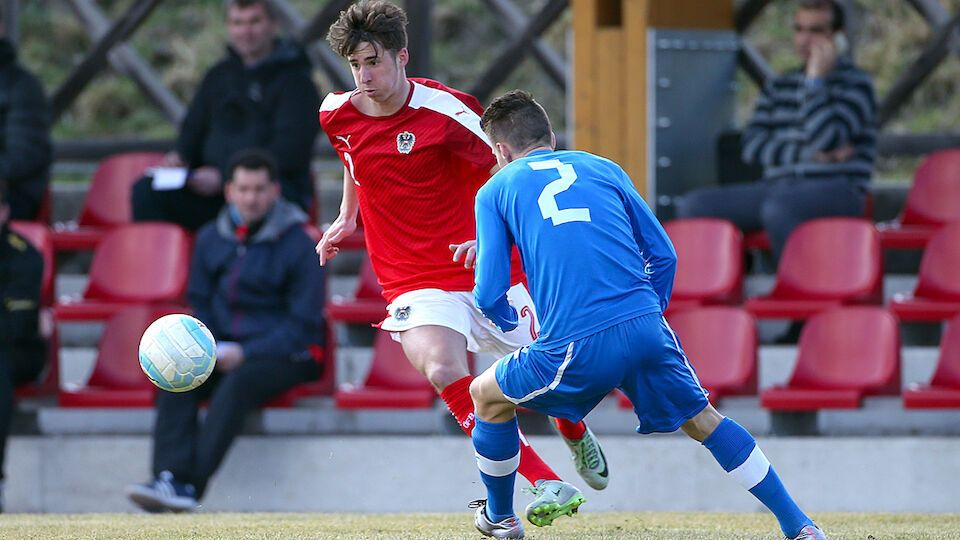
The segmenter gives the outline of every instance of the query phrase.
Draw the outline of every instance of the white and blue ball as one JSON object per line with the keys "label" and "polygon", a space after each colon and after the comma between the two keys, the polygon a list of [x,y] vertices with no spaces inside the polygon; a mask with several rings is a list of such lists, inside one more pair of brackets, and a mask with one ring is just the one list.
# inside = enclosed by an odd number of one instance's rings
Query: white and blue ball
{"label": "white and blue ball", "polygon": [[216,360],[216,343],[211,333],[203,323],[194,317],[184,314],[170,314],[162,317],[151,323],[142,336],[139,347],[139,361],[142,369],[149,379],[159,388],[173,392],[183,392],[196,388],[208,378],[214,367]]}

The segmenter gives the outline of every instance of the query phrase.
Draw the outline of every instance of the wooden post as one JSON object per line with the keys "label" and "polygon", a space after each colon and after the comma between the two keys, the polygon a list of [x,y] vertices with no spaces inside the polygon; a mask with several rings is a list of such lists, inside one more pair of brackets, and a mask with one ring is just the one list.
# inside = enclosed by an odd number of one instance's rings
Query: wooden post
{"label": "wooden post", "polygon": [[647,33],[651,28],[678,29],[732,29],[734,22],[733,0],[704,2],[696,0],[572,0],[573,10],[572,22],[575,42],[573,60],[573,148],[597,153],[618,162],[632,178],[639,192],[647,195],[647,133],[648,119],[647,72],[648,66]]}

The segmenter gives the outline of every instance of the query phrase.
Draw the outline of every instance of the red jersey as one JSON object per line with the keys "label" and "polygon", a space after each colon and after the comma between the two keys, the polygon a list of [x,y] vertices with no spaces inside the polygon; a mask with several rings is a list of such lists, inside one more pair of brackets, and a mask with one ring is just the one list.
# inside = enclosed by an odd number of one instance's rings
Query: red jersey
{"label": "red jersey", "polygon": [[[450,291],[471,291],[474,285],[473,271],[454,261],[448,246],[475,238],[474,200],[478,189],[485,183],[496,161],[487,137],[479,126],[483,109],[476,98],[429,79],[410,78],[411,91],[404,106],[391,116],[369,116],[359,111],[349,100],[356,91],[328,93],[318,113],[321,126],[355,181],[367,248],[376,274],[388,301],[405,292],[418,289],[435,288]],[[523,280],[519,257],[514,251],[512,283]]]}

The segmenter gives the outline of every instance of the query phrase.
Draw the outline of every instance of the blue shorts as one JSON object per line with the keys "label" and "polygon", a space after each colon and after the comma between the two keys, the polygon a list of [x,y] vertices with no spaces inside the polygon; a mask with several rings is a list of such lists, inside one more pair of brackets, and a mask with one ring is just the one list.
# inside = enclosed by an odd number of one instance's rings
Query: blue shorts
{"label": "blue shorts", "polygon": [[701,386],[693,368],[687,360],[676,336],[660,313],[652,313],[628,320],[554,350],[537,350],[525,347],[499,360],[496,365],[496,379],[505,396],[513,403],[556,417],[578,422],[615,388],[621,389],[633,404],[639,423],[637,431],[641,433],[672,432],[709,405],[708,394]]}

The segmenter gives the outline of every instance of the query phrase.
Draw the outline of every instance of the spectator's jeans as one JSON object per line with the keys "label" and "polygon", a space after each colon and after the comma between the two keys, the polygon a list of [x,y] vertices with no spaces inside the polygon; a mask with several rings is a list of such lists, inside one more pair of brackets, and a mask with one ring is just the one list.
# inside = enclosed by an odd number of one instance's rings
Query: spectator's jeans
{"label": "spectator's jeans", "polygon": [[[317,378],[320,372],[317,364],[310,360],[295,361],[283,358],[246,361],[228,373],[214,372],[206,382],[196,389],[181,393],[158,391],[155,404],[157,416],[154,431],[153,472],[156,477],[163,470],[171,471],[177,481],[194,484],[198,501],[204,493],[209,479],[217,469],[234,439],[242,430],[246,414],[296,385]],[[198,421],[198,410],[203,400],[209,403],[203,423]]]}
{"label": "spectator's jeans", "polygon": [[863,215],[866,192],[862,186],[843,177],[833,177],[813,179],[799,179],[791,177],[787,178],[705,188],[693,191],[678,198],[676,202],[677,217],[715,217],[730,220],[746,233],[765,229],[770,239],[772,252],[778,261],[790,231],[803,222],[815,218],[838,216],[848,216],[859,217]]}

